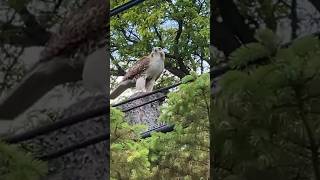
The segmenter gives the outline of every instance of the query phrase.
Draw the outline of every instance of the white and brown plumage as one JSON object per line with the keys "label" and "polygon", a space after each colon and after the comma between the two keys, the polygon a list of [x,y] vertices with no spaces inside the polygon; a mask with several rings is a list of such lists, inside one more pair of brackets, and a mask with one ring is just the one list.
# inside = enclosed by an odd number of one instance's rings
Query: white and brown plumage
{"label": "white and brown plumage", "polygon": [[136,85],[136,89],[139,91],[146,92],[150,92],[154,89],[153,88],[155,82],[160,76],[164,69],[164,66],[165,54],[161,47],[155,47],[149,55],[142,58],[135,64],[130,68],[129,69],[123,78],[119,86],[111,93],[110,98],[114,99],[127,89]]}
{"label": "white and brown plumage", "polygon": [[45,61],[49,60],[53,57],[63,54],[65,55],[74,53],[74,50],[78,48],[87,49],[82,46],[89,46],[89,44],[98,43],[99,40],[107,34],[107,29],[108,19],[107,19],[109,7],[109,3],[105,0],[87,0],[82,7],[74,12],[69,14],[63,22],[59,31],[53,34],[47,43],[44,49],[41,53],[40,57],[40,61]]}
{"label": "white and brown plumage", "polygon": [[[72,63],[71,57],[79,51],[85,55],[85,56],[95,50],[89,47],[95,47],[100,41],[104,41],[107,34],[109,4],[107,0],[86,0],[83,6],[71,13],[64,19],[59,31],[53,34],[52,34],[40,56],[39,62],[37,62],[18,84],[9,91],[6,97],[0,100],[0,119],[13,119],[30,107],[45,94],[57,85],[70,82],[81,80],[81,74],[83,63],[83,61],[77,59],[78,64]],[[107,57],[105,59],[107,62]]]}

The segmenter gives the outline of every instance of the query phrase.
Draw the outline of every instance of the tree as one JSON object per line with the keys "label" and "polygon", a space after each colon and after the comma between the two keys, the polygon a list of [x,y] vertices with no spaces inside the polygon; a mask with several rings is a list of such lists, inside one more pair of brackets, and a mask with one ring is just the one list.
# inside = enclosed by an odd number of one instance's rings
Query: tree
{"label": "tree", "polygon": [[[279,35],[276,39],[278,43],[285,47],[291,42],[306,34],[317,32],[319,28],[319,7],[317,2],[311,0],[299,1],[292,0],[284,1],[250,1],[242,0],[238,1],[226,0],[216,0],[211,7],[211,40],[212,57],[211,68],[214,70],[222,67],[223,71],[218,74],[223,74],[226,69],[237,70],[224,78],[231,77],[228,85],[222,88],[223,81],[213,73],[211,73],[212,97],[212,108],[210,121],[211,139],[211,152],[210,156],[211,160],[211,174],[220,178],[229,176],[230,179],[249,178],[247,173],[244,178],[245,169],[242,165],[240,169],[234,170],[231,166],[237,166],[239,161],[242,160],[240,156],[234,156],[221,154],[222,143],[226,143],[226,146],[232,146],[227,136],[236,137],[231,134],[235,131],[231,128],[227,131],[229,124],[223,124],[233,118],[239,118],[238,123],[246,122],[242,117],[250,118],[267,117],[268,112],[254,111],[251,109],[247,109],[246,113],[240,112],[243,106],[240,107],[238,112],[231,114],[225,114],[224,119],[221,114],[227,113],[218,102],[223,102],[224,107],[229,106],[234,110],[240,106],[233,103],[233,94],[237,94],[237,98],[240,96],[237,91],[243,92],[243,88],[244,84],[243,79],[247,78],[248,81],[258,76],[258,66],[268,64],[272,67],[274,62],[269,56],[273,57],[279,51],[275,50],[270,56],[270,51],[263,47],[268,46],[253,36],[256,30],[267,27],[275,32]],[[237,130],[243,132],[253,130],[260,131],[260,125],[252,125],[247,130],[248,126],[241,127],[239,123]],[[310,176],[304,177],[299,174],[298,168],[291,171],[296,175],[296,179],[310,179]],[[249,163],[251,170],[257,172],[261,170],[257,163]],[[313,41],[305,41],[305,43],[301,48],[312,46]],[[257,93],[261,93],[261,100],[265,99],[263,91],[259,92],[256,90],[256,97],[260,97]],[[264,172],[266,176],[261,175],[257,178],[265,177],[271,179],[275,178],[266,175],[266,170]],[[258,155],[264,156],[263,151],[253,151]],[[252,80],[252,82],[247,82],[247,87],[250,84],[254,85],[257,81]],[[234,91],[225,92],[231,85]],[[270,173],[280,178],[271,168]],[[289,148],[289,150],[297,150],[294,146]],[[221,95],[217,96],[217,91],[221,91]],[[283,129],[284,132],[291,132],[287,129]],[[287,172],[283,168],[279,172]],[[257,104],[256,108],[259,108],[261,104]],[[289,118],[282,117],[289,122]],[[225,132],[218,133],[219,129]],[[302,166],[305,162],[299,161]],[[245,99],[246,104],[250,99]],[[239,75],[242,78],[234,78]],[[287,58],[293,57],[288,54]],[[243,70],[245,73],[238,73]],[[283,140],[286,144],[288,140]],[[256,164],[256,169],[252,168]],[[241,155],[240,151],[237,155]],[[284,177],[289,179],[289,176]]]}
{"label": "tree", "polygon": [[[195,179],[208,178],[208,157],[209,153],[208,124],[209,98],[209,75],[204,73],[208,70],[209,56],[208,48],[209,40],[209,13],[208,9],[209,1],[196,0],[192,1],[179,0],[175,1],[160,1],[151,0],[143,3],[111,19],[111,73],[113,80],[124,75],[126,69],[140,57],[148,54],[154,46],[160,46],[167,50],[165,65],[166,70],[156,87],[164,87],[180,80],[185,81],[196,76],[193,71],[203,75],[197,78],[193,83],[181,85],[178,91],[170,93],[161,113],[160,119],[170,124],[175,124],[175,131],[166,134],[155,133],[149,138],[140,140],[139,135],[142,131],[141,126],[136,127],[127,124],[122,113],[112,108],[111,129],[111,178],[118,179],[172,179],[176,178]],[[122,0],[110,2],[113,8],[126,2]],[[117,82],[113,81],[112,86]],[[198,100],[195,105],[194,100]]]}
{"label": "tree", "polygon": [[9,145],[3,142],[0,142],[0,158],[1,156],[0,165],[0,178],[4,180],[19,180],[23,179],[30,180],[38,180],[44,177],[47,173],[47,164],[44,162],[37,160],[35,160],[31,154],[26,152],[24,152],[16,146],[12,145]]}
{"label": "tree", "polygon": [[195,179],[207,178],[209,170],[209,115],[210,106],[209,81],[209,74],[207,73],[198,77],[194,74],[186,77],[182,80],[186,81],[191,78],[195,78],[194,82],[184,84],[180,86],[178,91],[169,93],[166,104],[162,108],[160,119],[168,123],[175,125],[175,131],[167,133],[154,133],[150,138],[144,139],[139,139],[139,133],[144,128],[141,126],[129,126],[123,118],[123,114],[119,110],[111,109],[111,177],[115,179],[172,179],[176,178]]}
{"label": "tree", "polygon": [[[222,88],[216,95],[212,109],[213,117],[213,150],[215,157],[213,164],[215,171],[214,176],[219,179],[319,179],[319,133],[318,113],[319,101],[319,62],[320,42],[317,37],[309,36],[297,39],[288,48],[281,48],[278,37],[269,30],[257,32],[256,37],[258,43],[244,44],[230,55],[230,64],[237,69],[226,73],[222,78],[219,84]],[[260,65],[250,65],[250,62],[260,59]]]}
{"label": "tree", "polygon": [[[204,0],[186,1],[182,0],[174,1],[160,1],[151,0],[143,3],[111,19],[110,27],[111,31],[111,74],[113,78],[124,75],[125,71],[136,59],[148,54],[154,46],[160,46],[168,50],[166,56],[165,67],[168,72],[160,81],[161,86],[167,85],[173,81],[183,77],[196,70],[203,72],[207,69],[209,61],[209,53],[207,49],[209,42],[209,2]],[[126,2],[122,0],[111,1],[111,7],[115,7]]]}

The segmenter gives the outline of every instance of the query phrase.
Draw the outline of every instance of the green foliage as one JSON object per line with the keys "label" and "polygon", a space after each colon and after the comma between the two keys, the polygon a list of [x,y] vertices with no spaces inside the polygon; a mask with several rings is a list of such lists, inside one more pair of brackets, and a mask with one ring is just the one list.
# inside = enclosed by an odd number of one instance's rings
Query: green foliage
{"label": "green foliage", "polygon": [[242,46],[231,53],[230,58],[231,63],[230,64],[232,68],[241,68],[247,65],[251,62],[261,59],[266,58],[274,54],[279,47],[280,43],[277,36],[270,30],[268,29],[261,29],[256,31],[255,38],[259,41],[256,43],[250,43],[243,45]]}
{"label": "green foliage", "polygon": [[34,159],[30,153],[27,153],[23,152],[13,145],[9,145],[2,142],[0,142],[0,179],[3,180],[39,180],[45,176],[47,172],[47,164],[44,162]]}
{"label": "green foliage", "polygon": [[256,32],[255,37],[258,41],[260,43],[272,54],[273,53],[279,48],[280,44],[279,37],[275,34],[269,29],[258,29]]}
{"label": "green foliage", "polygon": [[155,133],[148,139],[138,139],[138,133],[142,131],[142,127],[136,126],[130,126],[123,121],[123,113],[115,109],[111,109],[111,175],[112,179],[172,179],[180,178],[189,179],[206,179],[208,176],[209,160],[209,144],[208,125],[209,103],[210,99],[209,74],[207,73],[198,77],[192,82],[180,85],[178,91],[169,93],[166,104],[162,108],[160,120],[165,121],[170,124],[175,124],[175,131],[168,133]]}
{"label": "green foliage", "polygon": [[[320,79],[319,73],[320,65],[320,42],[318,38],[308,36],[297,40],[287,48],[279,49],[265,59],[268,64],[252,67],[248,70],[239,71],[237,70],[226,73],[220,81],[221,90],[216,94],[212,111],[214,128],[212,128],[214,145],[213,149],[216,157],[215,167],[216,179],[277,179],[282,180],[299,178],[304,179],[314,179],[320,168],[315,162],[320,162],[318,149],[320,140],[319,112],[320,102],[319,89]],[[243,55],[253,57],[252,52],[247,50],[246,54],[235,53],[235,55]],[[237,63],[243,65],[248,63],[247,59],[240,57],[235,57],[244,61]],[[265,47],[273,45],[266,43],[260,45]]]}
{"label": "green foliage", "polygon": [[240,68],[243,66],[248,64],[248,63],[253,61],[257,59],[266,57],[269,55],[269,51],[262,45],[258,43],[251,43],[242,46],[230,54],[230,59],[231,63],[230,64],[232,68]]}
{"label": "green foliage", "polygon": [[[183,83],[176,92],[170,93],[166,104],[163,108],[161,118],[169,123],[175,124],[175,131],[166,134],[156,133],[144,140],[137,138],[143,127],[131,126],[123,121],[123,114],[116,109],[112,109],[111,136],[111,178],[116,179],[173,179],[177,178],[192,179],[199,179],[207,177],[208,167],[208,140],[209,82],[209,74],[197,78],[194,72],[207,72],[209,61],[209,1],[188,1],[184,0],[170,1],[162,1],[150,0],[140,4],[112,19],[110,23],[111,31],[112,73],[120,69],[126,70],[138,58],[148,54],[154,46],[160,46],[167,50],[165,63],[166,71],[161,77],[156,87],[163,87],[179,82],[183,77]],[[113,0],[111,4],[111,9],[128,1],[127,0]],[[112,76],[120,76],[116,72]],[[196,98],[197,104],[192,103]],[[178,103],[177,98],[182,98]],[[193,83],[187,83],[193,79]]]}
{"label": "green foliage", "polygon": [[[167,50],[167,54],[165,62],[167,69],[170,73],[162,76],[161,79],[176,77],[182,78],[191,71],[198,71],[202,68],[201,64],[208,66],[209,62],[209,53],[208,49],[209,41],[209,1],[191,1],[179,0],[170,2],[166,1],[149,0],[134,7],[116,17],[112,18],[110,23],[111,33],[111,55],[113,56],[111,69],[115,72],[120,68],[127,70],[137,59],[150,53],[152,48],[156,46],[160,46]],[[115,7],[128,1],[122,0],[115,0],[111,2],[111,7]],[[165,85],[166,81],[160,80],[161,86]],[[117,73],[113,73],[112,76],[120,76]]]}
{"label": "green foliage", "polygon": [[188,75],[181,79],[181,82],[184,83],[188,83],[195,80],[196,79],[197,79],[198,74],[197,76],[196,72],[190,72],[190,75]]}
{"label": "green foliage", "polygon": [[131,126],[127,124],[124,120],[124,114],[119,110],[111,107],[111,115],[110,113],[111,121],[111,132],[110,136],[111,152],[111,170],[110,168],[111,175],[111,179],[146,179],[151,176],[150,168],[150,164],[148,160],[148,149],[144,142],[139,139],[139,133],[143,130],[143,126]]}
{"label": "green foliage", "polygon": [[210,97],[209,74],[207,73],[198,77],[192,82],[180,85],[178,92],[173,92],[168,95],[167,103],[162,109],[160,120],[164,121],[170,124],[175,124],[175,131],[167,134],[156,134],[151,139],[153,146],[150,151],[159,156],[156,161],[157,176],[162,177],[165,179],[174,179],[174,177],[179,177],[195,179],[205,179],[208,177],[209,163],[209,118]]}

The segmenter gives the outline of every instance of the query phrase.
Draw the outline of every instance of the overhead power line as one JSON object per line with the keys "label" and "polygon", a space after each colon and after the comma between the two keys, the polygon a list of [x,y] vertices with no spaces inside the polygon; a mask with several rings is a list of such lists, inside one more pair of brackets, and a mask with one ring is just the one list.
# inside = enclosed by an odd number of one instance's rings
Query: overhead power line
{"label": "overhead power line", "polygon": [[[106,112],[109,108],[109,104],[96,109],[78,114],[58,121],[51,124],[40,127],[20,134],[9,136],[4,138],[4,141],[8,143],[16,143],[30,139],[34,138],[34,137],[48,133],[89,119],[103,115],[106,115]],[[51,153],[44,156],[39,157],[40,159],[47,160],[59,157],[66,154],[78,149],[86,147],[111,138],[109,133],[105,133],[105,134],[98,136],[83,142],[60,150],[56,152]],[[110,15],[111,17],[116,15],[140,3],[144,2],[144,0],[133,0],[129,2],[115,8],[111,10]],[[142,95],[125,101],[117,104],[113,105],[113,107],[119,106],[123,104],[128,103],[133,101],[156,93],[165,91],[178,86],[183,83],[178,83],[173,85],[148,93]],[[151,136],[151,133],[155,131],[162,132],[168,132],[173,130],[173,126],[164,125],[150,130],[146,132],[141,133],[141,137],[144,138]],[[166,97],[165,95],[150,101],[128,109],[124,110],[126,112],[131,110],[162,99]]]}
{"label": "overhead power line", "polygon": [[146,0],[132,0],[128,2],[115,8],[111,10],[110,15],[110,17],[114,16],[122,12],[127,10],[132,7],[141,3],[145,1]]}
{"label": "overhead power line", "polygon": [[142,139],[149,137],[151,137],[151,134],[154,132],[160,132],[164,133],[173,131],[174,129],[174,125],[164,125],[157,127],[153,129],[151,129],[145,132],[141,133],[141,138],[144,138]]}
{"label": "overhead power line", "polygon": [[110,138],[110,133],[105,133],[101,135],[100,135],[82,142],[81,143],[70,146],[49,154],[38,157],[39,159],[44,160],[49,160],[57,158],[62,156],[79,149],[87,147],[91,145],[93,145],[103,141],[111,139]]}
{"label": "overhead power line", "polygon": [[[55,152],[49,153],[49,154],[38,157],[39,159],[44,160],[48,160],[55,159],[72,152],[79,149],[85,148],[87,147],[110,139],[110,133],[105,133],[89,139],[78,144],[73,145],[59,150]],[[151,134],[154,132],[162,132],[164,133],[173,131],[174,127],[174,125],[163,125],[149,130],[140,134],[142,139],[149,137],[151,137]]]}
{"label": "overhead power line", "polygon": [[[49,133],[56,130],[82,122],[98,116],[106,115],[109,108],[109,105],[105,105],[103,106],[93,110],[74,115],[75,116],[68,117],[53,123],[40,127],[34,129],[26,132],[14,135],[9,136],[4,138],[4,141],[8,143],[16,143],[30,139],[34,138],[34,137]],[[160,92],[176,87],[183,83],[178,83],[173,85],[153,91],[154,92],[147,93],[125,101],[119,103],[115,105],[112,106],[114,107],[119,106],[133,101]],[[132,107],[128,109],[124,110],[124,112],[127,112],[131,110],[145,105],[162,99],[166,97],[166,95],[160,97],[153,100],[151,100],[142,104]]]}
{"label": "overhead power line", "polygon": [[168,96],[164,95],[159,97],[144,103],[138,105],[121,111],[123,112],[127,112],[132,110],[136,108],[138,108],[151,103],[154,102],[161,100],[167,97]]}
{"label": "overhead power line", "polygon": [[[129,100],[122,101],[122,102],[111,105],[113,107],[115,107],[128,103],[138,99],[143,98],[147,96],[148,96],[161,92],[163,92],[178,86],[182,84],[182,82],[180,82],[175,84],[162,88],[161,88],[157,90],[147,93],[144,94],[133,98],[127,99]],[[190,82],[194,80],[192,80],[188,81],[185,83]]]}
{"label": "overhead power line", "polygon": [[40,135],[46,134],[51,132],[80,122],[85,121],[98,116],[105,115],[107,114],[107,111],[109,107],[107,104],[103,106],[96,109],[85,112],[69,117],[63,119],[53,123],[40,127],[34,129],[20,134],[14,135],[4,138],[4,141],[8,143],[16,143],[30,139]]}

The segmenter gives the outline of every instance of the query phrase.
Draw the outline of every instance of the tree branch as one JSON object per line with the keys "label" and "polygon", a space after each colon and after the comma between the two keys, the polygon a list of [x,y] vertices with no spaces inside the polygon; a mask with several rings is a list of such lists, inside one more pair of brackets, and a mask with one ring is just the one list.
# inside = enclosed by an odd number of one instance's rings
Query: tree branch
{"label": "tree branch", "polygon": [[7,44],[23,46],[39,46],[44,45],[46,41],[43,40],[49,37],[46,36],[48,35],[42,34],[37,34],[38,38],[35,38],[26,33],[26,28],[20,26],[10,25],[12,24],[8,25],[4,25],[0,28],[2,28],[2,30],[0,34],[0,40],[3,44]]}
{"label": "tree branch", "polygon": [[292,0],[291,9],[291,23],[292,33],[291,38],[292,40],[296,38],[297,36],[298,24],[297,9],[297,0]]}
{"label": "tree branch", "polygon": [[13,119],[18,115],[23,112],[47,92],[57,85],[62,84],[66,82],[72,82],[80,80],[82,74],[83,64],[74,67],[70,65],[70,59],[64,59],[56,58],[51,61],[43,62],[36,65],[32,70],[32,71],[25,76],[18,85],[17,84],[2,102],[1,100],[0,107],[0,119]]}
{"label": "tree branch", "polygon": [[310,3],[316,8],[319,13],[320,13],[320,1],[318,0],[309,0]]}
{"label": "tree branch", "polygon": [[[45,44],[48,40],[50,36],[50,32],[49,34],[37,21],[35,16],[29,12],[25,5],[22,7],[17,8],[19,7],[12,6],[12,3],[8,3],[9,7],[13,8],[20,16],[26,27],[24,30],[25,34],[31,38],[36,40],[37,41],[42,43],[40,44]],[[18,3],[24,3],[22,2],[15,2]]]}
{"label": "tree branch", "polygon": [[116,71],[115,69],[111,69],[110,71],[111,75],[116,76],[124,76],[126,73],[124,69],[117,63],[112,55],[109,57],[112,59],[112,63],[117,67]]}
{"label": "tree branch", "polygon": [[[8,3],[8,6],[16,11],[20,16],[20,17],[24,24],[24,26],[17,26],[12,24],[12,21],[15,16],[15,13],[12,17],[12,19],[7,22],[1,22],[1,27],[2,31],[0,35],[0,40],[5,44],[20,45],[27,46],[44,45],[48,40],[50,36],[50,33],[45,30],[37,21],[34,15],[32,15],[27,9],[25,4],[23,7],[18,7],[13,5],[12,3]],[[22,3],[20,2],[15,2],[18,3]]]}
{"label": "tree branch", "polygon": [[177,20],[178,24],[178,28],[175,38],[175,44],[178,45],[179,41],[180,38],[182,33],[183,22],[180,18],[180,20]]}
{"label": "tree branch", "polygon": [[311,159],[313,167],[313,169],[315,177],[316,180],[320,180],[320,174],[319,163],[318,154],[319,156],[318,150],[318,146],[317,141],[311,126],[306,116],[306,108],[304,103],[301,97],[302,97],[301,88],[297,86],[295,90],[294,88],[296,100],[298,104],[299,110],[299,115],[306,130],[308,138],[310,145],[311,155]]}
{"label": "tree branch", "polygon": [[[231,52],[237,48],[242,44],[243,44],[255,41],[254,36],[254,31],[248,27],[245,23],[245,19],[242,17],[233,1],[231,0],[215,0],[216,8],[211,11],[211,16],[210,23],[212,31],[212,35],[210,39],[212,44],[220,50],[224,52],[225,56],[228,56]],[[223,20],[222,22],[217,22],[220,15]]]}
{"label": "tree branch", "polygon": [[173,55],[177,62],[178,67],[179,65],[179,69],[184,75],[184,76],[190,73],[189,72],[189,71],[183,61],[183,59],[180,55],[179,50],[178,52],[179,40],[180,38],[182,33],[183,25],[183,21],[184,20],[181,19],[177,20],[178,24],[178,28],[175,38],[174,42],[175,41],[174,53]]}
{"label": "tree branch", "polygon": [[128,37],[124,28],[121,28],[120,30],[127,41],[129,41],[135,44],[135,43],[139,42],[138,41],[131,39],[129,36]]}
{"label": "tree branch", "polygon": [[158,38],[161,43],[162,41],[162,37],[159,31],[158,32],[158,28],[155,26],[153,26],[153,27]]}
{"label": "tree branch", "polygon": [[172,63],[165,63],[165,69],[166,69],[171,73],[179,77],[179,78],[183,78],[185,75],[185,73],[181,70],[175,67],[174,68]]}

